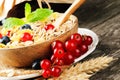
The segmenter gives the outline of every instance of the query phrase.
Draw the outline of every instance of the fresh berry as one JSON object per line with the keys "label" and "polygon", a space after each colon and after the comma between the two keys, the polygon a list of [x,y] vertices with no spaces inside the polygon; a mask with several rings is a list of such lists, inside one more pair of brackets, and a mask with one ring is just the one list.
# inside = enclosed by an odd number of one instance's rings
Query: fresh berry
{"label": "fresh berry", "polygon": [[32,65],[32,69],[39,70],[37,69],[41,69],[40,65],[40,61],[42,60],[38,59],[34,61]]}
{"label": "fresh berry", "polygon": [[43,77],[45,78],[49,78],[50,77],[52,73],[50,69],[43,69],[42,74]]}
{"label": "fresh berry", "polygon": [[47,59],[43,59],[45,60],[42,60],[40,64],[42,69],[49,69],[51,66],[51,61]]}
{"label": "fresh berry", "polygon": [[50,24],[47,24],[44,28],[46,31],[51,30],[55,29],[54,28],[54,25]]}
{"label": "fresh berry", "polygon": [[91,45],[91,44],[93,41],[92,37],[90,36],[85,36],[84,39],[83,43],[87,45]]}
{"label": "fresh berry", "polygon": [[63,58],[65,54],[65,52],[63,48],[55,48],[54,51],[54,56],[59,59]]}
{"label": "fresh berry", "polygon": [[55,77],[59,77],[62,71],[61,72],[61,68],[58,67],[56,66],[52,68],[52,76]]}
{"label": "fresh berry", "polygon": [[51,59],[52,64],[53,63],[55,62],[57,58],[54,56],[56,55],[52,55],[50,61]]}
{"label": "fresh berry", "polygon": [[63,48],[64,46],[63,42],[60,41],[60,40],[57,40],[53,41],[51,45],[53,50],[56,48]]}
{"label": "fresh berry", "polygon": [[9,31],[11,30],[7,31],[7,36],[9,36],[10,38],[11,34],[11,31]]}
{"label": "fresh berry", "polygon": [[79,33],[75,33],[73,34],[72,34],[70,38],[71,40],[75,40],[77,43],[77,44],[81,45],[82,41],[82,37]]}
{"label": "fresh berry", "polygon": [[24,24],[24,25],[19,28],[22,29],[31,29],[32,30],[31,26],[28,24]]}
{"label": "fresh berry", "polygon": [[5,18],[1,20],[0,21],[0,26],[1,28],[3,24],[6,19]]}
{"label": "fresh berry", "polygon": [[74,33],[76,34],[71,35],[70,39],[68,40],[64,43],[58,40],[54,40],[56,41],[52,42],[51,47],[52,49],[50,50],[53,50],[53,54],[50,59],[51,60],[45,59],[40,62],[40,65],[43,70],[42,76],[45,78],[54,77],[59,77],[62,71],[60,67],[59,69],[60,66],[67,65],[71,65],[74,61],[74,60],[82,55],[88,51],[88,47],[93,41],[92,42],[92,37],[90,36],[82,36],[78,33]]}
{"label": "fresh berry", "polygon": [[87,52],[88,50],[88,46],[84,44],[82,44],[80,48],[80,49],[82,53],[83,54]]}
{"label": "fresh berry", "polygon": [[65,47],[67,51],[72,51],[76,49],[77,47],[77,42],[76,44],[75,40],[69,40],[65,42]]}
{"label": "fresh berry", "polygon": [[64,60],[62,59],[56,59],[55,64],[59,66],[65,65],[64,64]]}
{"label": "fresh berry", "polygon": [[6,45],[7,43],[11,41],[9,37],[8,36],[4,36],[0,39],[0,43],[2,43]]}
{"label": "fresh berry", "polygon": [[2,38],[2,34],[0,32],[0,38]]}
{"label": "fresh berry", "polygon": [[67,52],[65,55],[64,59],[65,65],[69,65],[73,63],[75,58],[74,57],[71,53]]}
{"label": "fresh berry", "polygon": [[2,26],[2,21],[0,21],[0,26]]}
{"label": "fresh berry", "polygon": [[82,54],[81,50],[78,48],[76,48],[72,53],[72,55],[76,58],[80,57]]}
{"label": "fresh berry", "polygon": [[24,35],[21,36],[21,40],[22,42],[31,41],[33,40],[33,37],[30,33],[26,32],[22,34]]}

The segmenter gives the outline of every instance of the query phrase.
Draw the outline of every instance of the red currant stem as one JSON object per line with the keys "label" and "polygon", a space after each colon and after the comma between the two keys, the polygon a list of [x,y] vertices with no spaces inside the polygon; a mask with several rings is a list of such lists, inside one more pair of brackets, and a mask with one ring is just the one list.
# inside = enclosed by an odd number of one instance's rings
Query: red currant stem
{"label": "red currant stem", "polygon": [[63,66],[59,66],[62,70],[62,71],[71,67],[69,65],[65,65]]}
{"label": "red currant stem", "polygon": [[58,58],[56,58],[51,66],[52,68],[54,66]]}
{"label": "red currant stem", "polygon": [[83,36],[82,34],[83,39],[84,41],[87,35],[85,33]]}

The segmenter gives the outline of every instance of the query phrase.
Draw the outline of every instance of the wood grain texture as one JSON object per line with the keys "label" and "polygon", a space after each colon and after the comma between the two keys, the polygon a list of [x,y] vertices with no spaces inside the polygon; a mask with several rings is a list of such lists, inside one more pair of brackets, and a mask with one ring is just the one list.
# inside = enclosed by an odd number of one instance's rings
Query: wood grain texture
{"label": "wood grain texture", "polygon": [[84,59],[84,60],[96,57],[103,55],[107,55],[112,56],[116,59],[115,61],[111,63],[109,67],[105,69],[100,71],[90,78],[90,80],[120,80],[120,0],[87,0],[85,4],[76,11],[75,14],[78,17],[79,21],[79,27],[89,28],[90,29],[94,31],[99,37],[100,41],[98,45],[96,50],[90,55]]}

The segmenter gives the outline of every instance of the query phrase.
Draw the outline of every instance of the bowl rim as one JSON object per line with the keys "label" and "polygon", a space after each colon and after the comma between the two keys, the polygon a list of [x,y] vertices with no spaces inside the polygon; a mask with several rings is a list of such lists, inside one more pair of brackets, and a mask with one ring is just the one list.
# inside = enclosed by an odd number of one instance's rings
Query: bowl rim
{"label": "bowl rim", "polygon": [[[0,50],[10,50],[21,49],[29,47],[33,47],[37,45],[46,43],[47,42],[55,39],[55,36],[54,38],[47,40],[46,40],[43,42],[38,42],[34,44],[34,43],[30,45],[25,46],[21,46],[13,48],[0,48]],[[75,19],[73,20],[76,20],[74,23],[73,27],[69,30],[65,32],[60,35],[59,34],[56,38],[64,34],[74,28],[74,25],[75,27],[78,23],[78,19],[75,15],[71,14],[73,15],[69,15],[71,16]],[[61,14],[63,14],[62,12]],[[76,21],[77,21],[77,22],[76,23]]]}

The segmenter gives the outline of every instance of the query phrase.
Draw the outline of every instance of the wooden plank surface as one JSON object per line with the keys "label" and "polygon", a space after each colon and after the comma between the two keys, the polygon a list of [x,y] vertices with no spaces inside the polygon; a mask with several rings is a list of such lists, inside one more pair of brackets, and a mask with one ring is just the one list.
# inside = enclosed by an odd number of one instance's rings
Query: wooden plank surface
{"label": "wooden plank surface", "polygon": [[90,55],[86,58],[84,60],[100,56],[105,55],[113,56],[116,60],[115,61],[111,63],[109,67],[105,69],[100,71],[90,78],[90,80],[120,80],[120,0],[87,0],[85,4],[75,12],[75,15],[78,17],[79,21],[79,27],[89,28],[90,29],[94,31],[99,37],[100,41],[98,45],[96,50]]}

